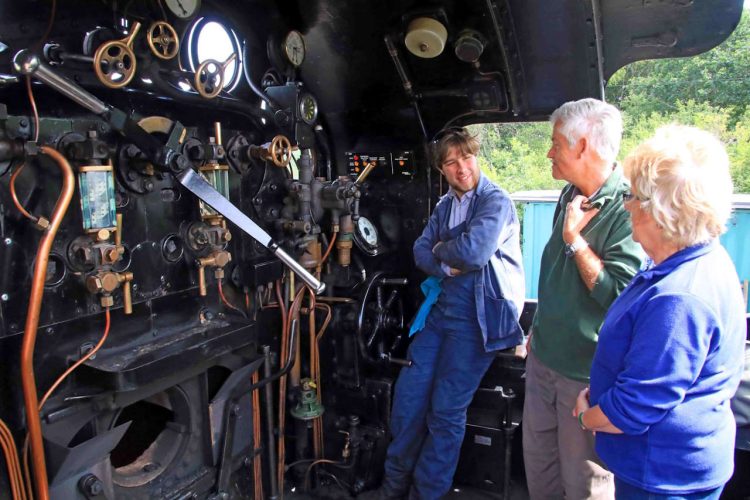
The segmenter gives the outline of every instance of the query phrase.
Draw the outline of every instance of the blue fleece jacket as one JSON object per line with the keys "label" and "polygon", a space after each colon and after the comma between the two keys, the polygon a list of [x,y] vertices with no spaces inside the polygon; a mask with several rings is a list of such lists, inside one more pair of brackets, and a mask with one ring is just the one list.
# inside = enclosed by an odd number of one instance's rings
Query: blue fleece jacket
{"label": "blue fleece jacket", "polygon": [[[464,273],[472,275],[477,318],[483,335],[487,352],[517,345],[522,341],[522,331],[517,322],[523,307],[525,292],[525,285],[520,247],[520,228],[514,204],[506,192],[495,185],[482,174],[480,178],[467,216],[465,230],[454,238],[449,238],[450,197],[444,196],[439,200],[422,234],[414,243],[414,255],[417,266],[427,274],[449,280],[454,278],[449,277],[441,267],[441,262]],[[438,241],[443,242],[432,253]]]}
{"label": "blue fleece jacket", "polygon": [[643,489],[662,494],[685,494],[715,488],[725,483],[732,476],[735,433],[735,424],[729,401],[736,390],[741,376],[745,330],[743,300],[736,271],[727,253],[716,240],[708,244],[689,247],[674,254],[658,265],[637,274],[609,309],[601,330],[591,370],[591,404],[598,404],[611,423],[623,431],[621,435],[596,433],[596,451],[612,472],[620,479]]}

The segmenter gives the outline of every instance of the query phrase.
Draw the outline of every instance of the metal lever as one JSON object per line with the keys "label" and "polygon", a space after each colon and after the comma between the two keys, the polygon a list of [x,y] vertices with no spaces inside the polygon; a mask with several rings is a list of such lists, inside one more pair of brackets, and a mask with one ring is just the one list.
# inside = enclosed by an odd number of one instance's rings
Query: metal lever
{"label": "metal lever", "polygon": [[224,217],[271,251],[294,272],[309,286],[313,289],[316,294],[320,294],[325,288],[325,284],[317,279],[274,242],[269,234],[254,222],[223,196],[199,174],[192,169],[188,169],[176,177],[182,185]]}
{"label": "metal lever", "polygon": [[[175,175],[180,183],[223,216],[271,251],[319,295],[325,288],[325,284],[318,280],[278,246],[267,233],[222,195],[201,176],[189,167]],[[72,81],[56,73],[28,50],[22,50],[14,57],[14,70],[25,75],[31,75],[97,115],[104,115],[118,110],[107,105]],[[135,144],[143,144],[142,150],[149,156],[158,154],[154,138],[127,117],[123,129],[123,135],[135,134],[139,140]],[[168,162],[156,162],[161,165]],[[186,160],[182,157],[177,159]]]}
{"label": "metal lever", "polygon": [[25,49],[18,52],[14,58],[14,70],[19,73],[25,75],[32,75],[41,81],[87,109],[98,115],[102,115],[111,109],[108,106],[93,95],[89,93],[73,82],[63,76],[56,73],[39,59],[40,58],[29,51]]}

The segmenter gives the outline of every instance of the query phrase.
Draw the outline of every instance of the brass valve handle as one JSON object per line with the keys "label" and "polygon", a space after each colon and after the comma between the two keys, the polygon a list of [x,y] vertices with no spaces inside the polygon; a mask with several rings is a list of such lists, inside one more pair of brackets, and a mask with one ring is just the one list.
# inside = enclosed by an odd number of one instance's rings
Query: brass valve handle
{"label": "brass valve handle", "polygon": [[288,138],[283,135],[277,135],[272,140],[269,150],[271,162],[280,167],[285,167],[290,163],[292,150],[291,144]]}
{"label": "brass valve handle", "polygon": [[132,48],[133,41],[140,29],[141,25],[139,22],[135,22],[132,27],[130,34],[126,37],[120,40],[113,40],[106,42],[98,47],[94,55],[94,59],[93,64],[96,75],[102,84],[110,88],[116,89],[124,87],[131,81],[135,74],[136,68],[136,59],[135,54]]}
{"label": "brass valve handle", "polygon": [[374,160],[367,164],[367,165],[364,169],[358,176],[355,182],[357,185],[362,184],[372,171],[377,165],[377,162]]}
{"label": "brass valve handle", "polygon": [[178,36],[174,28],[168,23],[164,21],[155,21],[149,28],[147,34],[147,40],[149,47],[154,55],[159,58],[165,60],[169,60],[173,58],[178,54],[180,45]]}
{"label": "brass valve handle", "polygon": [[205,98],[211,99],[219,95],[224,85],[224,75],[226,67],[237,58],[237,54],[233,53],[224,63],[211,59],[205,61],[197,68],[194,79],[194,84],[198,93]]}

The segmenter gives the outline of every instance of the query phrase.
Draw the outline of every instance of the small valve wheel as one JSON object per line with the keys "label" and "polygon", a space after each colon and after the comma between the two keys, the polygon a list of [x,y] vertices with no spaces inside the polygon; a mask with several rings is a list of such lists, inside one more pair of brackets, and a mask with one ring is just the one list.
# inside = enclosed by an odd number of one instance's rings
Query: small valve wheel
{"label": "small valve wheel", "polygon": [[160,59],[167,60],[174,58],[179,53],[179,39],[177,34],[173,27],[168,23],[164,21],[159,21],[152,23],[148,30],[147,37],[148,44],[153,54]]}
{"label": "small valve wheel", "polygon": [[120,40],[114,40],[106,42],[98,47],[94,55],[94,68],[96,75],[103,85],[115,89],[124,87],[131,81],[135,74],[136,68],[136,58],[132,48],[133,41],[141,26],[139,22],[133,24],[130,34],[126,37]]}
{"label": "small valve wheel", "polygon": [[280,167],[285,167],[290,163],[292,150],[291,144],[288,138],[283,135],[277,135],[272,140],[270,150],[271,159],[274,164]]}
{"label": "small valve wheel", "polygon": [[210,99],[214,98],[219,95],[224,85],[224,80],[225,70],[228,65],[237,58],[237,54],[233,53],[224,63],[211,59],[207,60],[200,64],[195,73],[194,84],[198,93],[205,98]]}

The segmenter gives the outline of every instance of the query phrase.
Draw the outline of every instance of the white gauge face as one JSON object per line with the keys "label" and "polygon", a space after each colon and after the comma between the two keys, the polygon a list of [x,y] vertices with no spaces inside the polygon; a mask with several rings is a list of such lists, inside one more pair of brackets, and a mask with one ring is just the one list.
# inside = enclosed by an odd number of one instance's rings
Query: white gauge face
{"label": "white gauge face", "polygon": [[181,19],[188,19],[194,16],[198,11],[200,7],[200,0],[164,0],[165,6],[169,9],[172,14]]}
{"label": "white gauge face", "polygon": [[285,55],[289,62],[296,67],[300,66],[304,60],[305,56],[305,47],[304,40],[300,32],[292,30],[285,36],[283,47]]}
{"label": "white gauge face", "polygon": [[366,218],[361,215],[357,222],[357,228],[364,242],[368,245],[374,248],[378,246],[378,233],[376,227]]}
{"label": "white gauge face", "polygon": [[299,105],[299,110],[301,119],[306,123],[312,125],[316,119],[318,114],[318,105],[314,97],[310,94],[305,94],[300,98]]}

